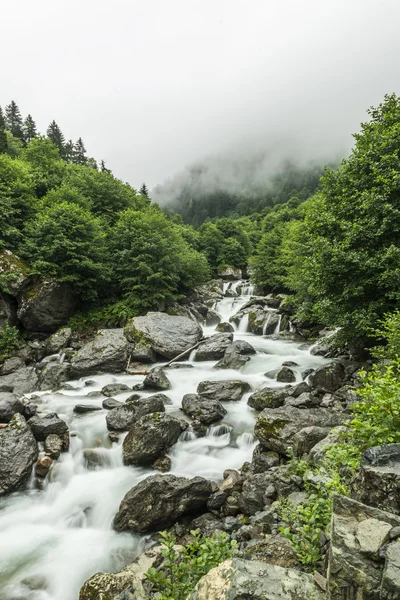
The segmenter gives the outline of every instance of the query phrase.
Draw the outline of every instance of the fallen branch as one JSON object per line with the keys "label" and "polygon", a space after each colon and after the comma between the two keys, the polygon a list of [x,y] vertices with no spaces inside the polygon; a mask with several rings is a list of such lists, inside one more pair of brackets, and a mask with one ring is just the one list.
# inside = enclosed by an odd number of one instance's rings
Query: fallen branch
{"label": "fallen branch", "polygon": [[171,360],[165,365],[161,368],[166,368],[172,364],[174,362],[184,357],[193,350],[195,349],[208,338],[203,338],[193,346],[175,357]]}

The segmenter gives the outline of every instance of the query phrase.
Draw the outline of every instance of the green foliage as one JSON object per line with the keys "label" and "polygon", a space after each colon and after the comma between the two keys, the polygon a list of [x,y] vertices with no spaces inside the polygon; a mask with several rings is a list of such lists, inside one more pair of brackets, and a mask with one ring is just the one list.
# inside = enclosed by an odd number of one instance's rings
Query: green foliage
{"label": "green foliage", "polygon": [[27,145],[23,152],[22,159],[30,165],[36,188],[36,194],[39,198],[45,195],[48,191],[57,187],[60,185],[64,176],[66,166],[64,162],[61,158],[58,149],[50,140],[43,137],[38,137],[32,139]]}
{"label": "green foliage", "polygon": [[226,533],[214,534],[210,538],[202,537],[196,529],[190,532],[194,540],[179,550],[175,550],[176,540],[169,532],[161,532],[161,542],[164,547],[162,554],[164,559],[160,569],[151,568],[146,572],[146,577],[153,587],[153,591],[158,593],[159,600],[186,600],[187,596],[194,588],[201,577],[225,560],[232,557],[237,545],[236,541],[230,541]]}
{"label": "green foliage", "polygon": [[5,114],[6,128],[9,130],[13,137],[17,138],[23,141],[24,137],[23,132],[23,123],[21,114],[18,105],[12,100],[9,105],[5,106]]}
{"label": "green foliage", "polygon": [[22,229],[25,221],[32,214],[34,194],[34,186],[31,171],[27,164],[17,159],[13,159],[5,154],[0,154],[0,248],[16,249],[22,236]]}
{"label": "green foliage", "polygon": [[378,327],[374,332],[374,337],[384,341],[383,344],[374,348],[373,354],[376,358],[390,360],[394,358],[400,358],[400,311],[396,309],[393,313],[389,313],[378,323]]}
{"label": "green foliage", "polygon": [[17,328],[9,325],[5,323],[4,327],[0,327],[0,363],[6,359],[19,347],[21,342],[19,334]]}
{"label": "green foliage", "polygon": [[3,113],[1,106],[0,107],[0,154],[7,152],[8,146],[5,121]]}

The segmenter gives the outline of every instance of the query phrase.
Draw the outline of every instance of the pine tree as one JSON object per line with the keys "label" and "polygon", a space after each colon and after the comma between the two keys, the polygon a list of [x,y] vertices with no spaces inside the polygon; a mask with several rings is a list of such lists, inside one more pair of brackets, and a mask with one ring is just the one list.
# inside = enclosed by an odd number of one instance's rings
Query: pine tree
{"label": "pine tree", "polygon": [[88,163],[87,162],[86,151],[82,138],[80,137],[74,145],[73,156],[73,162],[76,164],[80,164],[80,165]]}
{"label": "pine tree", "polygon": [[143,183],[139,191],[140,194],[148,198],[149,198],[148,188],[147,187],[145,183]]}
{"label": "pine tree", "polygon": [[5,115],[6,127],[11,133],[15,137],[22,141],[24,140],[23,127],[23,122],[19,107],[16,103],[12,100],[10,104],[5,107]]}
{"label": "pine tree", "polygon": [[23,129],[24,133],[24,142],[29,143],[32,139],[37,137],[38,133],[37,132],[36,124],[31,115],[29,113],[25,120]]}
{"label": "pine tree", "polygon": [[7,140],[6,127],[5,120],[3,114],[1,106],[0,108],[0,154],[4,153],[7,151],[8,145]]}
{"label": "pine tree", "polygon": [[61,157],[64,157],[65,151],[65,138],[54,119],[50,124],[47,129],[47,137],[56,145],[59,150]]}
{"label": "pine tree", "polygon": [[111,174],[111,170],[106,167],[106,164],[103,158],[100,162],[100,170],[101,172],[105,172]]}
{"label": "pine tree", "polygon": [[64,147],[64,158],[68,164],[74,161],[74,144],[72,140],[71,139],[66,142],[66,143]]}

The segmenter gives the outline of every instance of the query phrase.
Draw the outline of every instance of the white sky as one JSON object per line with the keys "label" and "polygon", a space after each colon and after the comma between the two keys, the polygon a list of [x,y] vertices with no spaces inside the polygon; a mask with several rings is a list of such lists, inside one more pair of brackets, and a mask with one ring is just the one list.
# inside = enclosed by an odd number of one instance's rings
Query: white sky
{"label": "white sky", "polygon": [[317,158],[347,152],[351,144],[350,134],[357,130],[367,108],[380,102],[385,93],[400,92],[400,0],[112,0],[4,0],[0,4],[0,104],[4,107],[12,98],[18,103],[24,116],[30,111],[42,133],[54,118],[68,139],[82,136],[90,155],[104,159],[115,175],[139,187],[143,180],[151,187],[173,176],[188,164],[209,155],[230,152],[246,154],[255,148],[274,147],[295,148],[299,155]]}

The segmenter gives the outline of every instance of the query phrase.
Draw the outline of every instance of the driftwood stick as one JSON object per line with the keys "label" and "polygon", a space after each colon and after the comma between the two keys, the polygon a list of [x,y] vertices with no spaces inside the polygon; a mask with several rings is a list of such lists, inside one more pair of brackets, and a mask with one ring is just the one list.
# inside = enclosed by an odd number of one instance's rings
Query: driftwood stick
{"label": "driftwood stick", "polygon": [[193,350],[195,349],[208,338],[203,338],[193,346],[175,357],[171,360],[165,365],[161,368],[166,368],[172,364],[174,362],[184,357]]}

